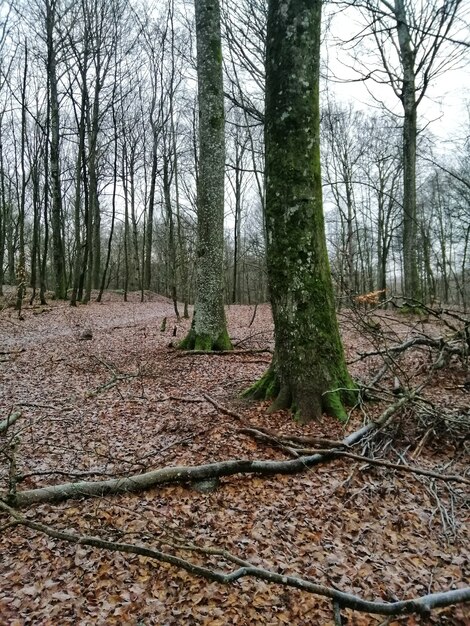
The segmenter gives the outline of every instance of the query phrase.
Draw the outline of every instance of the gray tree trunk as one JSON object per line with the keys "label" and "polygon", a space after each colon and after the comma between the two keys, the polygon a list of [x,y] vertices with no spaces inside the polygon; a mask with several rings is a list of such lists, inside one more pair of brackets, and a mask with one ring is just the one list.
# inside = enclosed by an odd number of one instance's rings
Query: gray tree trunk
{"label": "gray tree trunk", "polygon": [[66,299],[66,275],[64,249],[62,233],[62,222],[63,218],[59,155],[59,142],[60,138],[59,131],[60,122],[59,113],[58,86],[56,63],[56,51],[53,34],[56,18],[55,3],[47,2],[46,9],[46,25],[48,55],[47,64],[47,69],[50,93],[50,169],[52,193],[52,202],[51,213],[53,261],[55,280],[55,294],[58,299]]}
{"label": "gray tree trunk", "polygon": [[414,57],[408,23],[403,0],[395,0],[395,15],[397,23],[397,30],[403,75],[402,92],[401,96],[404,113],[403,136],[403,240],[403,279],[404,295],[409,298],[420,298],[419,278],[417,260],[417,222],[416,199],[416,156],[417,122],[416,81],[414,62]]}
{"label": "gray tree trunk", "polygon": [[227,332],[223,301],[224,197],[225,145],[224,103],[220,22],[220,8],[218,0],[195,0],[195,10],[197,45],[198,98],[199,106],[199,169],[197,197],[198,231],[197,256],[197,277],[195,310],[191,329],[188,335],[181,343],[181,347],[200,350],[223,350],[232,348]]}

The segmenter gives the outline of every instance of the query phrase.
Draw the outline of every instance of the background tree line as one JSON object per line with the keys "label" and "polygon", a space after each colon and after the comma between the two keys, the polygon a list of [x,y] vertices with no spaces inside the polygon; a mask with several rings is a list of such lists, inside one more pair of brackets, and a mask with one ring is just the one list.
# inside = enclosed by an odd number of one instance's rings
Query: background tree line
{"label": "background tree line", "polygon": [[[104,289],[130,290],[151,290],[172,297],[177,314],[186,314],[195,291],[196,187],[198,176],[198,127],[194,28],[192,4],[170,0],[153,5],[126,0],[82,0],[78,3],[62,0],[17,1],[0,5],[0,284],[17,285],[19,303],[27,286],[44,302],[48,290],[74,304],[101,295]],[[467,306],[469,297],[470,179],[470,108],[452,154],[439,149],[438,143],[416,118],[415,198],[410,200],[409,157],[404,150],[404,118],[384,110],[363,110],[336,100],[325,80],[322,98],[321,133],[328,245],[338,301],[346,303],[354,294],[383,289],[405,292],[403,277],[417,271],[408,295]],[[226,114],[226,174],[225,301],[250,303],[267,300],[265,264],[263,111],[266,7],[264,0],[225,1],[222,5]],[[461,47],[451,41],[465,17],[465,3],[436,1],[423,7],[414,2],[402,7],[409,40],[400,43],[414,51],[415,102],[413,114],[433,77],[460,60]],[[367,25],[369,53],[375,40],[375,57],[363,57],[363,70],[392,87],[403,101],[403,55],[393,56],[396,16],[386,2],[366,2],[360,7]],[[380,58],[380,50],[390,50],[390,56]],[[333,10],[350,10],[332,3]]]}

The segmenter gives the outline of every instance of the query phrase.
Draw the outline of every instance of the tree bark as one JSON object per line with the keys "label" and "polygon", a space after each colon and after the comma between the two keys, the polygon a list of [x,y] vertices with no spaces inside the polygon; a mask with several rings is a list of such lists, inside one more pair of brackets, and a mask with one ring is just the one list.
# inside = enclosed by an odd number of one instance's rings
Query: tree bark
{"label": "tree bark", "polygon": [[218,0],[195,0],[199,117],[199,164],[197,209],[198,219],[197,268],[196,298],[194,315],[190,332],[180,345],[185,349],[224,350],[231,348],[231,343],[227,332],[223,299],[224,201],[225,145],[224,105],[220,21],[220,8]]}
{"label": "tree bark", "polygon": [[50,169],[52,193],[52,205],[51,209],[53,260],[55,279],[55,296],[60,299],[66,299],[67,293],[64,246],[62,234],[62,222],[63,218],[61,182],[59,156],[60,126],[57,71],[56,66],[56,49],[53,32],[57,17],[55,3],[47,2],[46,11],[46,30],[48,55],[47,62],[47,72],[49,84],[50,110]]}
{"label": "tree bark", "polygon": [[347,371],[335,313],[333,290],[326,246],[322,201],[319,137],[319,82],[321,15],[321,0],[271,0],[268,13],[265,126],[266,166],[266,214],[268,274],[275,329],[275,354],[273,364],[264,377],[248,393],[276,397],[271,409],[291,407],[302,420],[316,418],[324,411],[341,419],[347,416],[342,402],[353,403],[356,396],[353,383]]}
{"label": "tree bark", "polygon": [[400,58],[403,71],[401,98],[404,113],[403,132],[403,270],[402,287],[405,297],[413,299],[420,299],[419,278],[417,260],[417,227],[416,196],[416,157],[417,123],[416,83],[415,62],[415,54],[412,48],[411,38],[404,0],[395,0],[395,12]]}
{"label": "tree bark", "polygon": [[25,220],[26,188],[27,184],[25,159],[26,155],[26,116],[27,112],[26,101],[26,94],[28,71],[28,46],[27,41],[25,41],[23,78],[21,92],[21,153],[20,157],[21,169],[21,192],[19,206],[18,224],[19,238],[19,248],[17,272],[17,289],[15,309],[21,314],[23,298],[26,290],[26,265],[25,242]]}

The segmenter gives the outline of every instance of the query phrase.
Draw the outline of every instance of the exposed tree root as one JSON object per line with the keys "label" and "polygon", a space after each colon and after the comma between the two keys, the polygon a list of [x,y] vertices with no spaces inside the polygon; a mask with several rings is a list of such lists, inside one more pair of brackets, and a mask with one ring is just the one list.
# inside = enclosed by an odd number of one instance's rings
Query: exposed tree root
{"label": "exposed tree root", "polygon": [[[344,422],[348,417],[344,406],[353,406],[358,401],[358,388],[350,378],[346,370],[342,374],[342,379],[336,388],[332,388],[317,394],[317,399],[310,398],[309,407],[303,409],[296,404],[294,394],[289,385],[281,383],[275,367],[272,363],[263,376],[250,387],[241,394],[246,399],[258,400],[271,399],[272,403],[268,410],[269,413],[284,409],[292,410],[294,417],[300,421],[309,421],[314,416],[318,416],[323,412]],[[317,407],[313,406],[314,402],[318,403]]]}

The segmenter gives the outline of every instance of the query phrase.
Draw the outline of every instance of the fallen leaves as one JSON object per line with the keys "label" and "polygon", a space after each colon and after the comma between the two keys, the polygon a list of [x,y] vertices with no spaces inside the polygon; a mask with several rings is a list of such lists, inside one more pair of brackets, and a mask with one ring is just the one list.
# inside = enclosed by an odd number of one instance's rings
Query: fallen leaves
{"label": "fallen leaves", "polygon": [[[187,328],[173,318],[172,303],[161,298],[148,304],[111,302],[72,309],[55,304],[46,315],[33,316],[26,307],[21,325],[7,323],[5,311],[0,318],[1,346],[15,351],[14,360],[0,364],[6,411],[22,404],[22,417],[8,429],[8,437],[19,436],[17,471],[30,475],[21,488],[32,488],[63,482],[61,475],[39,474],[56,470],[124,475],[180,464],[192,465],[234,458],[284,458],[283,453],[238,432],[238,414],[251,423],[285,435],[335,440],[345,436],[341,426],[327,419],[302,427],[282,412],[266,417],[265,404],[248,405],[236,399],[238,392],[261,374],[265,365],[248,353],[215,358],[205,355],[176,358],[168,346],[175,323],[182,337]],[[180,536],[198,545],[221,548],[282,573],[304,575],[369,598],[393,599],[457,587],[470,579],[468,519],[459,485],[437,492],[441,504],[448,505],[459,527],[455,535],[444,535],[435,498],[416,478],[344,460],[296,476],[224,478],[218,490],[205,494],[180,486],[167,486],[138,494],[39,506],[26,513],[60,529],[98,535],[108,539],[156,545],[165,537]],[[10,626],[30,624],[176,625],[275,624],[334,624],[329,602],[261,581],[243,580],[227,588],[143,557],[106,553],[94,548],[70,545],[12,526],[0,535],[0,622]],[[250,329],[251,307],[230,307],[228,315],[230,332],[244,348],[262,349],[272,346],[272,324],[268,307],[259,306],[254,324]],[[432,618],[397,618],[391,625],[468,624],[468,606],[435,611]],[[450,462],[453,448],[430,447],[432,436],[421,447],[419,462],[432,467]],[[364,339],[348,329],[344,336],[348,353],[371,350]],[[344,610],[350,624],[378,626],[384,620]],[[222,569],[228,566],[221,558],[191,553],[192,560]],[[6,488],[9,464],[0,458],[0,488]],[[466,458],[455,456],[452,472],[465,471]],[[94,340],[78,342],[77,335],[90,328]],[[359,426],[362,416],[357,411],[348,426],[349,432]],[[369,364],[357,362],[356,373],[367,377]],[[380,414],[381,405],[369,405],[372,416]],[[160,332],[161,319],[166,316],[168,331]],[[459,384],[458,372],[453,372],[453,383]],[[439,402],[439,389],[436,385],[434,401]],[[208,393],[215,403],[201,397]]]}

